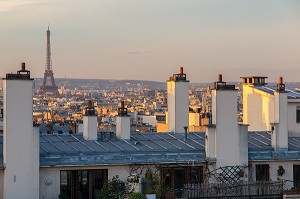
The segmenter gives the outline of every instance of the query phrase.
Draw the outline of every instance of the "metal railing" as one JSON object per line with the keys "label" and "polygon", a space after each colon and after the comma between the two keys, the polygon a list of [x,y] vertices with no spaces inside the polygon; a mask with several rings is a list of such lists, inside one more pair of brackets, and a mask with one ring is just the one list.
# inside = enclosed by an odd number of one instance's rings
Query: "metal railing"
{"label": "metal railing", "polygon": [[186,184],[183,189],[179,190],[174,190],[175,198],[190,199],[203,198],[282,198],[283,193],[283,189],[284,181],[277,181],[275,182],[258,182],[250,183],[226,184],[221,183],[199,184]]}

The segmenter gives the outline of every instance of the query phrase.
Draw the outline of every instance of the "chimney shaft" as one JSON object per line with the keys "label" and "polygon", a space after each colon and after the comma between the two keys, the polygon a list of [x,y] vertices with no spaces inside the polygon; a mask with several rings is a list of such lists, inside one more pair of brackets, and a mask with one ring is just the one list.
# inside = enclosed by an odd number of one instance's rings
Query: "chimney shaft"
{"label": "chimney shaft", "polygon": [[97,140],[97,117],[95,113],[94,105],[92,100],[89,100],[88,103],[88,105],[85,110],[85,114],[83,117],[83,136],[85,140]]}
{"label": "chimney shaft", "polygon": [[[6,74],[6,79],[3,80],[3,109],[5,117],[3,119],[3,164],[6,168],[3,172],[3,186],[5,187],[1,193],[0,197],[4,196],[4,198],[39,198],[39,157],[40,153],[39,148],[39,139],[40,137],[38,127],[33,127],[33,114],[32,110],[33,98],[33,79],[30,79],[30,72],[22,73],[18,70],[16,75],[15,73]],[[21,69],[25,71],[25,63],[21,63]],[[22,153],[22,158],[17,157]],[[31,183],[22,183],[26,181]],[[21,192],[15,190],[22,190]]]}
{"label": "chimney shaft", "polygon": [[180,67],[180,73],[182,76],[183,72],[183,67]]}

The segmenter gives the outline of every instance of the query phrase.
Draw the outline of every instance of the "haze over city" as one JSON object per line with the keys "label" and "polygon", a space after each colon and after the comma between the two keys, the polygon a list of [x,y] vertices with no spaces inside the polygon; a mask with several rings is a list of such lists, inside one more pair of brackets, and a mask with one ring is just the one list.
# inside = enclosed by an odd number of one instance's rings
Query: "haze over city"
{"label": "haze over city", "polygon": [[2,0],[0,4],[1,44],[0,74],[4,74],[16,70],[20,62],[26,62],[34,77],[42,77],[45,69],[46,39],[46,32],[48,24],[50,25],[53,68],[56,78],[60,77],[94,79],[131,79],[165,81],[170,74],[178,72],[178,66],[183,66],[191,82],[213,82],[218,73],[223,73],[225,80],[238,81],[240,76],[249,75],[264,75],[269,77],[269,81],[275,81],[279,75],[284,76],[287,81],[299,81],[298,74],[300,63],[300,1],[294,0],[283,1],[275,0],[262,1],[258,0],[247,1],[227,0],[220,1],[212,0],[187,0],[183,1],[171,0],[158,1],[134,0],[104,0],[100,1],[94,0],[85,1],[75,0]]}

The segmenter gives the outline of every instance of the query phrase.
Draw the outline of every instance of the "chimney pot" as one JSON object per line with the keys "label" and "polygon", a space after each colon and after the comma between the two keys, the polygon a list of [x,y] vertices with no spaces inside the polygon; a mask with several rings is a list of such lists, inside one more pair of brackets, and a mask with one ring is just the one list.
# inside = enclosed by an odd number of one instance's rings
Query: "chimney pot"
{"label": "chimney pot", "polygon": [[125,104],[123,100],[121,103],[121,108],[124,109],[125,108]]}
{"label": "chimney pot", "polygon": [[183,67],[180,67],[180,73],[182,76],[183,72]]}
{"label": "chimney pot", "polygon": [[279,84],[283,84],[283,77],[279,77],[279,81],[278,82]]}
{"label": "chimney pot", "polygon": [[24,61],[21,65],[21,70],[23,70],[24,72],[25,68],[25,64]]}
{"label": "chimney pot", "polygon": [[218,79],[219,82],[222,82],[222,74],[219,74]]}

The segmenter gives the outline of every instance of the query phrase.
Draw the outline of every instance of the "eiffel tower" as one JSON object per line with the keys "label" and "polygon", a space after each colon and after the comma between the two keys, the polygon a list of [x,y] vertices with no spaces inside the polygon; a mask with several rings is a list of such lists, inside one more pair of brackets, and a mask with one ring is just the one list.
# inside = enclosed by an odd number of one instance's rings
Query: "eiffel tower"
{"label": "eiffel tower", "polygon": [[[43,82],[41,88],[40,87],[41,93],[43,93],[44,94],[48,92],[54,94],[54,95],[58,95],[58,88],[56,85],[54,78],[54,74],[52,68],[51,52],[50,39],[50,32],[49,27],[48,25],[47,36],[47,45],[46,60],[46,64],[45,69]],[[49,85],[47,84],[47,80],[50,81],[51,79],[51,84]]]}

